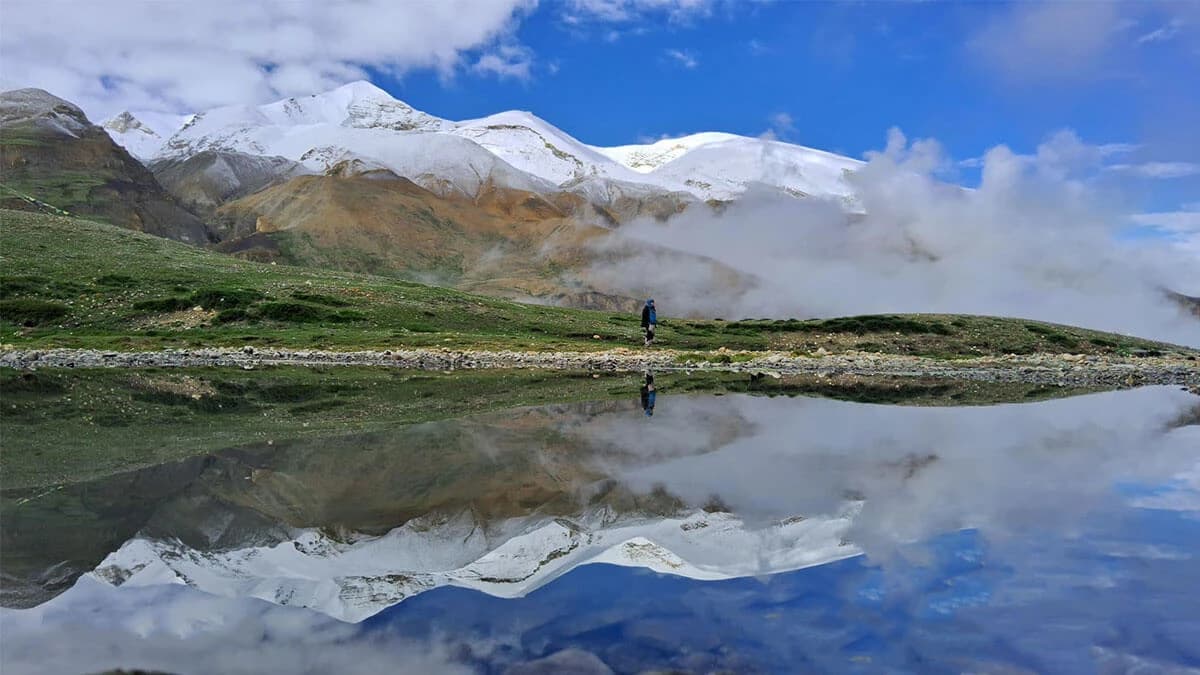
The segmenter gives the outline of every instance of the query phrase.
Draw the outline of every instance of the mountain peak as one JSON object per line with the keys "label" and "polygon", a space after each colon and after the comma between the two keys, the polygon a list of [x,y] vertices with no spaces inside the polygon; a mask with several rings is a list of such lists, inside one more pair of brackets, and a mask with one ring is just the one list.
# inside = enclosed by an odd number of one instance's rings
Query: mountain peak
{"label": "mountain peak", "polygon": [[396,100],[391,94],[367,80],[357,80],[340,86],[327,92],[322,95],[344,94],[348,95],[355,100],[362,100],[366,99],[375,100],[383,99],[392,101]]}
{"label": "mountain peak", "polygon": [[103,128],[119,133],[124,133],[135,130],[156,135],[153,131],[145,127],[140,120],[128,111],[123,111],[102,123]]}
{"label": "mountain peak", "polygon": [[0,93],[0,125],[7,125],[41,121],[52,125],[72,135],[91,124],[87,117],[79,107],[44,90],[37,88],[23,88]]}
{"label": "mountain peak", "polygon": [[379,87],[365,80],[360,80],[345,84],[325,92],[302,97],[293,97],[258,107],[255,114],[261,113],[273,124],[284,126],[326,124],[348,127],[389,129],[397,131],[405,131],[419,129],[429,130],[442,127],[444,121],[419,111],[396,99]]}

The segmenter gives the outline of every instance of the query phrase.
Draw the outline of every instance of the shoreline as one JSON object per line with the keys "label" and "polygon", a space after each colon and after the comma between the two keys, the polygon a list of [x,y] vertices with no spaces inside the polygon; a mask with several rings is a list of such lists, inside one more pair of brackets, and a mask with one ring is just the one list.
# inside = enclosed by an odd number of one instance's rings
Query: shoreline
{"label": "shoreline", "polygon": [[841,375],[930,377],[963,380],[1068,385],[1140,386],[1154,384],[1200,386],[1200,362],[1187,357],[1122,357],[1058,354],[1010,355],[948,360],[901,355],[857,353],[811,357],[769,352],[708,352],[698,361],[696,352],[620,349],[592,352],[477,351],[444,349],[410,349],[346,351],[247,348],[209,348],[132,352],[79,349],[20,349],[0,351],[0,367],[28,371],[43,368],[164,368],[304,366],[364,366],[437,371],[468,369],[531,369],[614,372],[654,371],[714,371],[796,375],[837,376]]}

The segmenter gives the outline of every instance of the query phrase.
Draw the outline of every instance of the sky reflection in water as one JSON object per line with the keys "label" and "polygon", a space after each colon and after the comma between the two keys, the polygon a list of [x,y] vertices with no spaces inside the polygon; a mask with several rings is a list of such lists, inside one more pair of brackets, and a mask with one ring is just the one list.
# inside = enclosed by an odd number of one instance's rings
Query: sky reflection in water
{"label": "sky reflection in water", "polygon": [[[592,470],[641,491],[660,486],[693,506],[717,496],[759,535],[760,549],[734,553],[759,559],[763,574],[716,581],[703,581],[615,565],[582,565],[515,600],[448,585],[421,593],[354,625],[306,609],[282,607],[249,597],[218,597],[177,584],[115,588],[87,576],[66,593],[36,608],[0,612],[5,672],[94,671],[116,666],[195,672],[326,671],[511,672],[636,672],[653,668],[779,672],[1126,672],[1200,669],[1200,431],[1196,397],[1171,388],[1153,388],[1029,404],[973,408],[903,408],[807,399],[660,395],[652,419],[633,406],[616,410],[561,406],[543,422],[584,448]],[[849,499],[863,502],[846,537],[867,555],[804,569],[779,572],[772,521],[837,512]],[[487,424],[474,419],[470,428],[481,452],[505,453],[486,433]]]}

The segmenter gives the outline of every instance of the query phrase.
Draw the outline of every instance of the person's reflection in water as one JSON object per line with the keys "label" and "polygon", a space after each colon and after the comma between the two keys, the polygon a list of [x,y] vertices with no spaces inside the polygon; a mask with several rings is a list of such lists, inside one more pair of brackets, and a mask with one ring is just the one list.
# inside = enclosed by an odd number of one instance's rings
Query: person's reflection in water
{"label": "person's reflection in water", "polygon": [[641,405],[646,416],[652,416],[654,412],[656,392],[653,373],[647,370],[645,374],[645,379],[640,391]]}

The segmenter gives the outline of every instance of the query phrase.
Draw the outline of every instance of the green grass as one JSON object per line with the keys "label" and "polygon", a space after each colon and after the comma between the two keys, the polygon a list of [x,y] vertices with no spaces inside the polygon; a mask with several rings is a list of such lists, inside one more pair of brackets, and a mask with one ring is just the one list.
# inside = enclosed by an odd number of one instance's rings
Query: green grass
{"label": "green grass", "polygon": [[[598,349],[641,344],[637,317],[612,318],[606,313],[523,304],[382,277],[250,262],[126,230],[82,220],[15,211],[0,211],[0,298],[67,303],[70,311],[52,323],[29,327],[0,315],[0,342],[13,346],[118,349],[156,349],[165,347],[258,345],[303,348],[372,348],[427,347],[517,349]],[[765,336],[709,334],[682,339],[679,346],[702,350],[728,345],[740,348],[765,348]],[[219,318],[194,326],[158,325],[173,312],[190,312],[193,306],[217,312]],[[673,340],[669,325],[660,331],[661,340]]]}
{"label": "green grass", "polygon": [[69,314],[69,307],[59,302],[27,298],[10,299],[0,300],[0,316],[3,320],[27,327],[49,324],[56,322]]}
{"label": "green grass", "polygon": [[[539,350],[595,350],[641,346],[638,316],[524,304],[384,277],[253,262],[90,221],[36,213],[0,210],[0,301],[0,343],[12,347],[63,347],[123,350],[252,345],[271,347],[347,349],[420,347]],[[656,348],[707,353],[722,347],[735,351],[774,350],[806,354],[822,349],[832,353],[860,350],[950,358],[1009,353],[1060,352],[1136,354],[1193,352],[1169,345],[1064,326],[990,317],[918,315],[883,315],[816,320],[661,320]],[[728,354],[729,363],[750,358]],[[725,363],[725,354],[711,357]]]}

